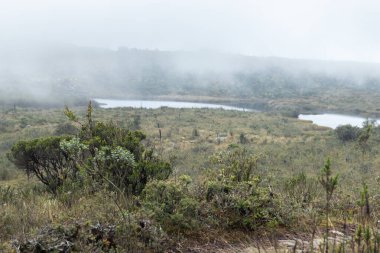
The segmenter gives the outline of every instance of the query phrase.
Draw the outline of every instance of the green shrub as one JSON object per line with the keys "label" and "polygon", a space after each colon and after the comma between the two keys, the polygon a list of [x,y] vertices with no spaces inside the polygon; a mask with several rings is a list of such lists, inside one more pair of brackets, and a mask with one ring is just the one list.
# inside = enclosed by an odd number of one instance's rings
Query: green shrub
{"label": "green shrub", "polygon": [[198,129],[197,128],[193,128],[192,133],[192,139],[194,139],[200,136],[199,133]]}
{"label": "green shrub", "polygon": [[77,174],[76,167],[70,166],[70,157],[61,149],[60,145],[61,141],[67,140],[71,137],[46,137],[31,140],[29,141],[19,141],[11,148],[11,152],[8,154],[8,158],[20,169],[24,170],[28,176],[34,175],[54,193],[56,193],[57,189],[62,185],[65,180],[74,179]]}
{"label": "green shrub", "polygon": [[22,118],[21,118],[20,122],[20,126],[21,128],[25,128],[28,124],[28,119],[24,117]]}
{"label": "green shrub", "polygon": [[0,169],[0,181],[9,180],[13,178],[14,176],[14,171],[12,171],[9,169],[8,169],[2,168],[4,169]]}
{"label": "green shrub", "polygon": [[300,172],[294,176],[289,179],[285,181],[284,193],[286,193],[286,199],[294,205],[304,208],[308,207],[308,205],[316,199],[319,193],[318,181],[316,179],[307,177],[307,176],[304,172]]}
{"label": "green shrub", "polygon": [[245,181],[249,181],[254,173],[257,169],[257,163],[259,156],[251,154],[247,149],[238,147],[239,148],[230,149],[226,151],[218,153],[211,157],[211,162],[216,165],[220,172],[223,177],[239,182]]}
{"label": "green shrub", "polygon": [[238,182],[229,180],[219,181],[207,181],[206,199],[210,206],[208,216],[216,216],[219,226],[224,227],[255,229],[268,223],[279,222],[279,217],[277,217],[274,203],[268,188],[266,188],[259,186],[259,178],[250,181]]}
{"label": "green shrub", "polygon": [[81,181],[87,177],[94,183],[108,185],[113,190],[121,191],[138,195],[143,189],[148,181],[154,179],[164,180],[168,178],[172,171],[170,164],[159,159],[152,150],[145,147],[141,142],[146,136],[140,132],[121,128],[112,123],[93,122],[91,102],[88,107],[86,122],[80,122],[74,114],[67,107],[65,113],[68,118],[80,125],[81,129],[76,137],[64,137],[66,136],[40,138],[28,141],[20,141],[13,146],[8,158],[19,168],[25,170],[28,175],[34,175],[54,193],[67,181]]}
{"label": "green shrub", "polygon": [[240,144],[245,144],[249,143],[249,141],[247,137],[246,137],[244,133],[241,133],[239,137],[239,140]]}
{"label": "green shrub", "polygon": [[189,191],[188,186],[191,180],[189,176],[183,176],[177,181],[172,180],[160,181],[152,181],[148,183],[142,194],[145,208],[151,211],[154,218],[156,220],[162,225],[163,225],[165,230],[169,232],[177,232],[181,231],[183,232],[200,227],[197,218],[199,211],[199,203]]}
{"label": "green shrub", "polygon": [[257,164],[258,156],[254,156],[245,149],[239,148],[231,150],[214,155],[211,159],[214,165],[217,165],[217,176],[213,175],[205,182],[205,199],[209,205],[209,211],[208,216],[214,216],[219,226],[226,227],[253,229],[268,224],[281,223],[280,217],[278,217],[274,201],[273,196],[268,187],[261,186],[262,183],[260,178],[257,174]]}
{"label": "green shrub", "polygon": [[334,131],[338,139],[344,142],[355,141],[359,137],[361,130],[360,132],[360,128],[349,125],[340,125],[342,126],[338,126]]}

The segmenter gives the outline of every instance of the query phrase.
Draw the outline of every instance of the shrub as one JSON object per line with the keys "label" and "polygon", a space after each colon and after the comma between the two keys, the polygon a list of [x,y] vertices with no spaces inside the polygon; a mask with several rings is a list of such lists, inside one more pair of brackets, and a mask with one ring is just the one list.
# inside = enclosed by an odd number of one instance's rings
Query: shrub
{"label": "shrub", "polygon": [[245,181],[249,181],[252,175],[257,168],[257,163],[259,156],[251,154],[247,149],[238,147],[234,149],[219,153],[211,157],[211,162],[219,168],[222,176],[231,179],[231,180],[240,182]]}
{"label": "shrub", "polygon": [[300,172],[294,176],[287,180],[286,179],[284,190],[287,196],[286,197],[289,202],[293,205],[304,208],[308,207],[308,205],[316,199],[318,195],[318,181],[313,178],[308,177],[304,172]]}
{"label": "shrub", "polygon": [[192,138],[194,139],[200,136],[199,133],[198,129],[196,128],[195,127],[192,131]]}
{"label": "shrub", "polygon": [[111,182],[110,187],[116,186],[125,192],[137,195],[142,191],[149,180],[156,179],[162,180],[167,179],[171,172],[171,166],[167,163],[161,161],[153,155],[153,151],[146,150],[141,156],[136,158],[128,149],[119,146],[112,148],[109,146],[103,146],[96,154],[94,158],[95,164],[95,173],[100,176],[99,180],[106,179],[105,183]]}
{"label": "shrub", "polygon": [[141,142],[145,137],[144,133],[121,128],[112,123],[94,122],[92,118],[92,108],[90,102],[87,112],[87,120],[83,123],[78,120],[74,114],[67,107],[65,113],[68,118],[80,125],[81,129],[76,137],[50,137],[18,142],[12,148],[8,158],[18,167],[25,170],[28,175],[34,175],[54,193],[57,193],[57,189],[62,186],[65,181],[72,181],[81,180],[85,177],[89,177],[90,181],[110,186],[114,190],[122,191],[139,195],[148,181],[154,179],[164,180],[168,178],[172,171],[171,165],[162,161],[155,156],[153,150],[144,147]]}
{"label": "shrub", "polygon": [[130,124],[130,128],[133,130],[137,130],[141,129],[141,116],[137,114],[138,115],[134,115],[132,118],[132,122]]}
{"label": "shrub", "polygon": [[240,182],[228,180],[222,180],[208,181],[206,188],[206,197],[207,201],[210,205],[209,216],[217,216],[217,219],[220,226],[226,227],[254,229],[258,227],[263,226],[269,223],[279,222],[278,218],[276,214],[275,207],[269,189],[259,186],[260,180],[256,178],[248,181]]}
{"label": "shrub", "polygon": [[54,132],[55,135],[77,135],[79,131],[79,129],[72,124],[70,123],[65,123],[63,124],[59,124],[56,128]]}
{"label": "shrub", "polygon": [[199,224],[197,218],[199,210],[199,203],[189,191],[188,186],[191,181],[190,177],[186,176],[182,176],[178,181],[169,180],[163,181],[158,181],[156,180],[149,183],[143,191],[143,199],[145,207],[152,212],[155,219],[160,223],[165,226],[166,231],[171,232],[185,231],[199,227]]}
{"label": "shrub", "polygon": [[24,170],[28,176],[32,175],[37,177],[43,184],[47,185],[51,192],[56,193],[58,187],[62,185],[64,181],[70,178],[72,179],[76,177],[77,172],[75,167],[69,166],[71,158],[60,147],[61,141],[70,139],[70,137],[46,137],[44,138],[40,138],[29,141],[20,141],[13,146],[10,153],[8,154],[8,158],[20,169]]}
{"label": "shrub", "polygon": [[240,144],[245,144],[249,143],[249,141],[247,137],[246,137],[244,133],[241,133],[239,137],[239,140]]}
{"label": "shrub", "polygon": [[219,153],[211,158],[212,162],[218,166],[218,176],[213,176],[206,182],[205,199],[209,204],[211,209],[208,216],[216,216],[219,225],[240,228],[254,229],[267,224],[275,224],[280,223],[280,217],[278,217],[273,200],[273,196],[268,187],[261,186],[261,181],[256,173],[258,156],[250,154],[246,149],[238,148]]}
{"label": "shrub", "polygon": [[342,126],[338,126],[334,131],[337,136],[338,139],[344,142],[354,141],[357,139],[360,134],[360,128],[349,125],[340,125]]}

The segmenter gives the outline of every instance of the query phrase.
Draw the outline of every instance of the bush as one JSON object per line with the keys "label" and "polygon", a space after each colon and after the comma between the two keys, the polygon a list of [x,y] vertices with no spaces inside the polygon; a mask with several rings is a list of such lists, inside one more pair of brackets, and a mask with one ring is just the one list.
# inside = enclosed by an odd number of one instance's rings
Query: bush
{"label": "bush", "polygon": [[63,124],[59,124],[56,128],[54,132],[55,135],[77,135],[79,131],[79,129],[72,124],[70,123],[65,123]]}
{"label": "bush", "polygon": [[216,219],[220,226],[225,227],[255,229],[268,223],[279,222],[278,218],[276,214],[275,207],[269,189],[259,186],[260,180],[257,178],[249,181],[239,182],[228,180],[229,179],[224,180],[208,181],[206,188],[206,199],[210,205],[208,216],[217,216]]}
{"label": "bush", "polygon": [[103,181],[102,179],[106,179],[105,183],[111,182],[110,187],[116,186],[125,192],[139,195],[144,188],[148,181],[154,179],[163,180],[168,178],[172,171],[171,167],[168,163],[160,161],[159,159],[154,156],[153,151],[147,150],[139,157],[137,157],[124,147],[118,146],[114,148],[107,146],[103,146],[96,154],[94,158],[95,164],[94,168],[95,176],[99,174],[98,180]]}
{"label": "bush", "polygon": [[357,139],[360,134],[360,128],[349,125],[340,125],[342,126],[338,126],[334,131],[338,139],[344,142],[354,141],[357,140]]}
{"label": "bush", "polygon": [[192,131],[192,139],[194,139],[200,136],[199,133],[198,129],[196,128],[195,127]]}
{"label": "bush", "polygon": [[222,176],[232,180],[240,182],[245,181],[249,181],[254,173],[257,169],[257,162],[259,157],[250,153],[247,149],[238,147],[224,152],[221,152],[211,157],[211,162],[219,168]]}
{"label": "bush", "polygon": [[285,181],[284,193],[286,193],[286,199],[294,206],[305,208],[317,198],[318,194],[318,190],[319,188],[317,180],[313,178],[309,178],[304,172],[300,172],[289,179]]}
{"label": "bush", "polygon": [[182,176],[179,181],[168,180],[166,181],[151,181],[143,191],[143,199],[145,207],[152,212],[155,219],[164,226],[166,231],[171,232],[176,232],[190,230],[200,226],[199,225],[197,218],[199,210],[199,203],[189,191],[188,186],[191,181],[190,177],[186,176]]}
{"label": "bush", "polygon": [[76,168],[70,165],[70,156],[61,149],[60,145],[61,141],[67,140],[71,137],[47,137],[45,138],[40,138],[29,141],[20,141],[13,146],[10,153],[8,154],[8,158],[20,169],[25,170],[27,176],[34,175],[54,193],[56,193],[57,189],[62,185],[65,180],[72,179],[76,177],[77,172]]}
{"label": "bush", "polygon": [[245,144],[249,143],[249,141],[247,137],[246,137],[244,133],[241,133],[239,137],[239,140],[240,144]]}
{"label": "bush", "polygon": [[205,185],[205,199],[209,205],[209,212],[208,216],[214,216],[219,225],[228,227],[252,229],[269,224],[279,224],[281,220],[277,213],[276,206],[274,202],[273,195],[267,187],[261,186],[261,180],[256,173],[258,156],[250,154],[246,149],[238,148],[226,152],[222,152],[212,157],[212,162],[218,166],[218,176],[212,175]]}
{"label": "bush", "polygon": [[76,137],[50,137],[18,142],[12,148],[8,158],[19,168],[25,170],[28,175],[34,175],[54,193],[57,193],[57,189],[63,185],[65,181],[76,181],[88,177],[90,181],[106,185],[116,190],[139,195],[148,181],[154,179],[164,180],[168,178],[172,171],[171,165],[162,161],[155,156],[153,151],[144,147],[141,142],[145,137],[144,133],[121,128],[112,123],[93,122],[92,117],[92,107],[89,103],[86,123],[79,122],[74,113],[67,109],[65,113],[69,119],[81,125],[81,129]]}

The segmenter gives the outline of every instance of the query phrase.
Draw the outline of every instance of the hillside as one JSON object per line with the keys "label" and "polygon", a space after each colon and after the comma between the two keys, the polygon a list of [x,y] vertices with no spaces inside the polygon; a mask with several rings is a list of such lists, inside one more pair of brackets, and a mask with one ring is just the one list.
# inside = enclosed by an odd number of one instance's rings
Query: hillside
{"label": "hillside", "polygon": [[121,48],[117,50],[78,47],[69,45],[19,46],[0,49],[0,84],[3,103],[33,104],[43,100],[45,104],[60,105],[93,97],[114,98],[142,98],[192,100],[215,100],[220,102],[239,103],[251,107],[267,110],[292,110],[305,112],[316,111],[341,111],[358,114],[379,115],[378,107],[380,82],[380,65],[371,63],[342,62],[246,56],[204,51],[192,52],[145,50]]}

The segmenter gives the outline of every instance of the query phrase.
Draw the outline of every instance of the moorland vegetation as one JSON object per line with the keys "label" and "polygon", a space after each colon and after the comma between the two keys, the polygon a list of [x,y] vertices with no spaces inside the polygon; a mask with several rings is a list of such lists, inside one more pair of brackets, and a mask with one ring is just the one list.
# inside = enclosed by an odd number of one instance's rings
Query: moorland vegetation
{"label": "moorland vegetation", "polygon": [[[250,244],[253,238],[265,238],[270,245],[277,246],[276,240],[291,235],[304,237],[310,241],[317,237],[325,238],[316,248],[310,247],[305,250],[340,252],[378,252],[380,239],[377,228],[379,199],[377,193],[379,181],[379,155],[380,128],[368,121],[360,128],[341,126],[334,130],[316,125],[277,113],[245,112],[208,109],[183,109],[161,108],[156,110],[127,108],[101,109],[90,105],[86,108],[46,109],[20,108],[3,112],[0,141],[1,154],[0,163],[0,238],[2,251],[39,252],[106,252],[187,251],[212,242],[214,246]],[[349,240],[330,240],[336,231],[342,232]]]}

